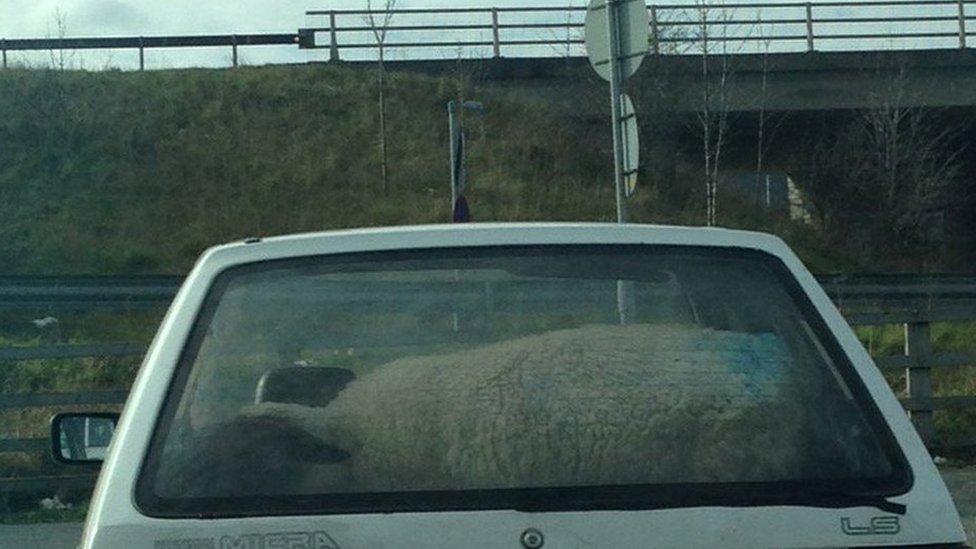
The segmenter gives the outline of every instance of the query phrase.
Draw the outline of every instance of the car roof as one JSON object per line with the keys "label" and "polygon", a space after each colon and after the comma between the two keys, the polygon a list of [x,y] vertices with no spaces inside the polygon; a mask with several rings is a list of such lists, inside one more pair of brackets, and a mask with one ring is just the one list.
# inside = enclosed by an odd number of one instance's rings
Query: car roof
{"label": "car roof", "polygon": [[424,225],[344,230],[261,238],[252,238],[212,248],[206,252],[201,260],[225,265],[315,255],[392,250],[490,246],[600,244],[647,244],[744,248],[765,251],[786,260],[794,258],[786,244],[776,236],[755,232],[714,228],[629,224],[591,223],[487,223],[483,224]]}

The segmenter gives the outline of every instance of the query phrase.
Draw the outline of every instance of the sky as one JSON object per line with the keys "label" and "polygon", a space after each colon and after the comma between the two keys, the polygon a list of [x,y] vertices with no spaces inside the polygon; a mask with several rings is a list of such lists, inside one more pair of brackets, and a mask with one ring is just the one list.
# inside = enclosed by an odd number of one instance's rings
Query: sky
{"label": "sky", "polygon": [[[123,36],[189,34],[272,33],[291,33],[301,26],[324,26],[325,20],[306,17],[305,12],[312,9],[356,9],[365,7],[365,0],[0,0],[0,38],[56,37],[60,34],[58,20],[62,22],[65,36]],[[148,68],[179,66],[225,66],[230,63],[231,54],[228,48],[200,50],[154,50],[147,53]],[[399,7],[520,6],[549,6],[584,5],[585,0],[400,0]],[[289,47],[241,48],[241,62],[255,64],[274,62],[302,62],[327,59],[327,53],[302,51]],[[70,62],[78,68],[95,69],[113,67],[134,68],[138,55],[132,51],[119,50],[108,52],[80,52],[72,55]],[[859,16],[882,15],[885,11],[874,8],[820,8],[817,16],[838,15]],[[13,63],[40,65],[50,62],[51,52],[23,53],[10,53]],[[930,13],[940,8],[900,8],[899,15]],[[884,29],[849,24],[839,32],[859,32]],[[953,31],[953,22],[928,28]],[[694,0],[667,0],[671,4],[691,4]],[[852,45],[833,41],[832,46],[848,49]],[[950,6],[939,13],[951,15],[954,8]],[[420,23],[417,19],[404,20],[402,24]],[[825,26],[819,32],[831,32],[836,30]],[[765,18],[785,14],[770,12]],[[357,20],[349,19],[345,24],[357,24]],[[346,39],[367,38],[345,35]],[[952,40],[936,43],[950,45]],[[385,0],[375,0],[374,4],[381,4]],[[976,30],[976,20],[970,24]],[[801,12],[789,16],[803,16]]]}

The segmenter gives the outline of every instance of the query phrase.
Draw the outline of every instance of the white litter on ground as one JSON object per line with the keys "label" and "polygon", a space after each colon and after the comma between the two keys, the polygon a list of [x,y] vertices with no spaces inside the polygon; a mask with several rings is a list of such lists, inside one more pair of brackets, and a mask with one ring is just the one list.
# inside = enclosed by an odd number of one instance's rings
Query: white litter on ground
{"label": "white litter on ground", "polygon": [[59,324],[59,319],[49,316],[39,319],[32,320],[31,323],[39,329],[45,329]]}
{"label": "white litter on ground", "polygon": [[59,497],[56,495],[50,498],[46,498],[42,499],[39,503],[41,508],[47,510],[65,510],[73,508],[72,504],[62,502]]}

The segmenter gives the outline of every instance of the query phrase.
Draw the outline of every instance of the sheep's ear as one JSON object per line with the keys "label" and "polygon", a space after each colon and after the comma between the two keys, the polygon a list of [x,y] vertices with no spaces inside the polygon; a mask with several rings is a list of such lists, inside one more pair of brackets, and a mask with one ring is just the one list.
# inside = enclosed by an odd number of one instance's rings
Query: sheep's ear
{"label": "sheep's ear", "polygon": [[320,440],[308,432],[294,425],[290,425],[285,428],[283,434],[286,438],[286,443],[289,453],[296,458],[306,462],[320,464],[331,464],[344,462],[351,457],[351,453],[341,448],[334,446],[326,441]]}
{"label": "sheep's ear", "polygon": [[273,422],[279,431],[289,452],[297,458],[308,462],[322,464],[339,463],[349,459],[360,446],[357,439],[347,427],[341,417],[336,416],[323,408],[314,408],[296,405],[266,403],[250,407],[244,411],[244,416],[264,422]]}

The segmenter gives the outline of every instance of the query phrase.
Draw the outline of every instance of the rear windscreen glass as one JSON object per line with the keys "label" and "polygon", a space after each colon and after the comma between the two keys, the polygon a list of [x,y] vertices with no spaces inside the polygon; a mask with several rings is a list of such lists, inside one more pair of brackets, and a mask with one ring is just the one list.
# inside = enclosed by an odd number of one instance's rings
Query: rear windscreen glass
{"label": "rear windscreen glass", "polygon": [[225,271],[214,284],[183,356],[139,482],[138,503],[149,514],[338,512],[520,507],[528,502],[545,507],[547,493],[578,508],[634,507],[644,497],[694,498],[697,492],[715,502],[801,495],[806,488],[893,493],[904,489],[908,473],[884,423],[834,341],[782,264],[766,254],[738,250],[652,246],[552,246],[447,250],[331,256],[264,263]]}

